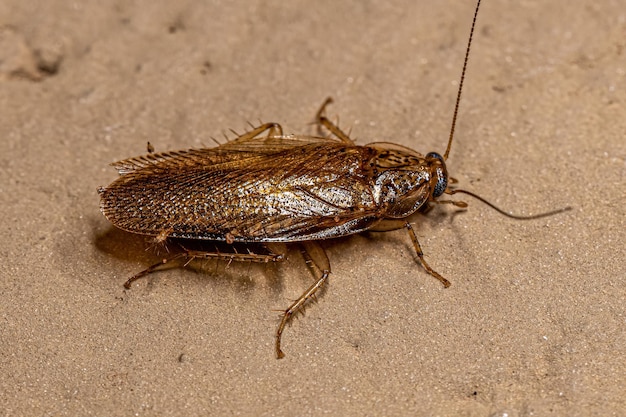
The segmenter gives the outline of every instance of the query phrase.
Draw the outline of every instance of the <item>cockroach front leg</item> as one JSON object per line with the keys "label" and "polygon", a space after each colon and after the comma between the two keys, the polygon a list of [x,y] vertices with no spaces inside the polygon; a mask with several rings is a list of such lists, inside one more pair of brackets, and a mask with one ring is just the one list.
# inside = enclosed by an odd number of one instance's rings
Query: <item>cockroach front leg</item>
{"label": "cockroach front leg", "polygon": [[421,264],[424,269],[431,275],[437,279],[443,284],[445,288],[450,287],[451,283],[428,265],[424,258],[424,255],[414,230],[410,223],[406,222],[404,226],[408,231],[414,246],[416,253]]}
{"label": "cockroach front leg", "polygon": [[368,231],[377,232],[384,232],[406,228],[408,231],[410,236],[420,263],[425,270],[431,275],[441,281],[445,288],[450,287],[451,283],[448,280],[432,269],[426,262],[424,258],[423,252],[419,243],[417,237],[411,224],[404,220],[399,220],[385,219]]}
{"label": "cockroach front leg", "polygon": [[281,349],[281,336],[286,325],[290,320],[294,314],[302,310],[311,299],[315,300],[317,291],[322,288],[331,272],[329,260],[323,248],[317,242],[302,242],[303,249],[303,255],[308,266],[313,270],[321,274],[314,284],[309,287],[301,296],[284,311],[282,318],[276,333],[276,354],[278,359],[282,359],[285,355]]}
{"label": "cockroach front leg", "polygon": [[351,145],[355,145],[354,141],[335,124],[328,119],[325,115],[325,110],[328,105],[333,102],[333,98],[328,97],[324,102],[318,111],[316,115],[316,122],[319,126],[323,126],[327,129],[334,135],[343,142]]}
{"label": "cockroach front leg", "polygon": [[285,256],[284,252],[274,250],[280,247],[277,245],[264,245],[268,252],[267,254],[258,254],[250,251],[246,252],[237,252],[233,246],[234,253],[230,252],[222,252],[216,249],[215,251],[202,251],[189,249],[179,243],[178,246],[183,249],[183,252],[174,255],[168,258],[163,258],[160,262],[155,264],[133,276],[125,282],[124,287],[130,289],[133,282],[139,279],[159,270],[166,264],[170,264],[174,261],[181,261],[181,266],[185,266],[195,259],[212,259],[221,260],[229,262],[251,262],[258,263],[279,262],[284,260]]}

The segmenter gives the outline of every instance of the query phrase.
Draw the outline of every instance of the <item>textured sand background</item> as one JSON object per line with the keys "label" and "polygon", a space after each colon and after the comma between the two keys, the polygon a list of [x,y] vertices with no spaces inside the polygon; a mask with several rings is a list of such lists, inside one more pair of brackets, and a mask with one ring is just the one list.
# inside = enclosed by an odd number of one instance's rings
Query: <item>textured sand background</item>
{"label": "textured sand background", "polygon": [[473,7],[470,1],[219,1],[207,2],[129,1],[91,2],[3,0],[0,4],[0,218],[2,222],[0,300],[0,415],[306,415],[573,416],[626,414],[625,216],[626,192],[626,12],[622,0],[513,2],[486,0],[480,17],[454,146],[448,164],[450,173],[465,187],[512,211],[526,214],[572,205],[573,212],[535,221],[513,221],[472,200],[465,214],[444,206],[414,220],[429,263],[454,283],[446,290],[416,264],[406,232],[351,237],[326,244],[333,268],[330,284],[318,303],[285,332],[285,360],[274,359],[273,339],[278,313],[312,281],[297,250],[279,267],[208,265],[205,272],[177,269],[157,274],[124,291],[123,280],[157,259],[145,239],[117,231],[99,213],[96,189],[117,177],[109,162],[144,153],[148,139],[158,151],[212,145],[211,137],[261,120],[281,122],[287,132],[314,133],[310,121],[324,98],[331,94],[337,102],[329,109],[360,143],[386,139],[426,152],[444,150]]}

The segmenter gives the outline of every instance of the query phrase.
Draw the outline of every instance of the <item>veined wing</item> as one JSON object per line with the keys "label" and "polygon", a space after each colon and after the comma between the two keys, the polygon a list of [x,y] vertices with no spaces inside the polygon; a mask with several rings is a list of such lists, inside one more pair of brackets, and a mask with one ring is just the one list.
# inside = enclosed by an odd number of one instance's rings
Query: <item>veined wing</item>
{"label": "veined wing", "polygon": [[273,145],[257,148],[248,143],[228,144],[215,148],[184,151],[158,155],[130,170],[101,192],[101,208],[106,217],[118,227],[136,233],[188,238],[243,241],[291,241],[317,239],[341,236],[365,230],[378,220],[368,169],[365,165],[375,151],[370,148],[346,145],[334,140],[321,141],[304,138],[285,136],[265,139]]}

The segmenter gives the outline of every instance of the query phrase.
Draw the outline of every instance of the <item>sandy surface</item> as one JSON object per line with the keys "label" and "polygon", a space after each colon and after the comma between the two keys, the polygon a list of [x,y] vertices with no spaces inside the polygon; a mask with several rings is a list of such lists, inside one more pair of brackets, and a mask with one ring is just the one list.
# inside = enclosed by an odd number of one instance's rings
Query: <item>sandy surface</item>
{"label": "sandy surface", "polygon": [[285,360],[276,361],[272,344],[279,310],[300,294],[312,280],[296,250],[287,262],[275,267],[207,265],[204,271],[176,269],[159,273],[124,291],[123,280],[158,259],[144,239],[115,230],[99,212],[97,189],[117,177],[109,162],[144,153],[148,139],[160,151],[208,145],[230,128],[240,131],[259,120],[281,122],[287,132],[313,133],[312,117],[326,95],[337,99],[330,110],[361,144],[377,140],[393,141],[423,151],[444,151],[473,5],[461,1],[175,2],[83,2],[6,0],[0,3],[0,219],[2,223],[0,299],[0,415],[309,415],[570,416],[626,414],[625,218],[626,210],[626,11],[621,0],[576,2],[487,0],[481,12],[449,170],[461,185],[510,210],[527,214],[572,205],[570,213],[533,221],[511,221],[472,199],[465,214],[444,206],[414,220],[429,263],[454,283],[446,290],[416,264],[405,231],[355,237],[325,243],[334,271],[323,297],[285,332]]}

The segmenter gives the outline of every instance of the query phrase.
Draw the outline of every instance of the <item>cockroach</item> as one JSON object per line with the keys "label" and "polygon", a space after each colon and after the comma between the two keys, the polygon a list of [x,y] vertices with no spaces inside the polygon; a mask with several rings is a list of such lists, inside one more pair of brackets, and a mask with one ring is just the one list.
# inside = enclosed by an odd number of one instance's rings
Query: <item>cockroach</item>
{"label": "cockroach", "polygon": [[[461,201],[441,200],[440,196],[463,193],[478,199],[506,216],[518,219],[534,219],[558,213],[569,208],[527,217],[511,215],[469,191],[451,188],[445,162],[450,153],[474,29],[481,0],[475,8],[457,95],[447,147],[443,156],[435,152],[423,154],[400,145],[383,142],[358,145],[326,116],[326,108],[333,100],[327,98],[315,116],[319,130],[326,129],[330,134],[317,136],[285,135],[279,123],[265,123],[230,141],[216,147],[147,154],[113,163],[121,176],[107,187],[99,189],[102,213],[117,227],[128,232],[156,237],[157,242],[176,241],[183,251],[165,259],[128,279],[124,286],[129,289],[132,282],[175,260],[187,263],[194,259],[219,259],[231,261],[275,262],[284,260],[283,244],[296,242],[301,245],[305,259],[316,274],[316,281],[283,312],[275,337],[276,356],[282,359],[281,336],[286,325],[295,313],[301,311],[327,281],[331,271],[328,257],[317,241],[347,236],[367,231],[388,231],[406,228],[421,266],[447,288],[451,283],[427,263],[413,227],[407,219],[415,213],[436,203],[465,208],[467,204]],[[193,250],[186,242],[217,241],[228,246],[238,244],[262,246],[263,251]]]}

